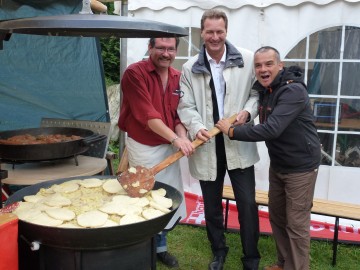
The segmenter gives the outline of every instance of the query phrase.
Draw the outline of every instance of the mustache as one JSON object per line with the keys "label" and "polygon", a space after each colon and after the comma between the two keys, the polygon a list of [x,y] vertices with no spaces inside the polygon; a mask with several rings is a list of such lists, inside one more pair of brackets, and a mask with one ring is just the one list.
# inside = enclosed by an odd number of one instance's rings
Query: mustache
{"label": "mustache", "polygon": [[171,60],[171,58],[167,57],[160,57],[159,60]]}

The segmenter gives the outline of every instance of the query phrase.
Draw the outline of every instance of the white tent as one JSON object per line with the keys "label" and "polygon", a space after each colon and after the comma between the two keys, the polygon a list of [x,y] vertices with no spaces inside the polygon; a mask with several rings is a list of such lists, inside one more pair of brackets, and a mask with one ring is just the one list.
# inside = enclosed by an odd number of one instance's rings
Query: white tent
{"label": "white tent", "polygon": [[[159,0],[129,0],[129,16],[145,19],[150,19],[173,24],[188,28],[191,34],[191,29],[198,29],[200,25],[200,19],[204,10],[216,7],[224,10],[227,14],[229,19],[228,34],[228,39],[234,44],[254,51],[261,46],[268,45],[277,48],[282,56],[287,55],[300,41],[304,40],[304,46],[309,47],[310,36],[318,31],[332,27],[343,29],[347,26],[360,28],[360,1],[318,0],[313,1],[291,0],[284,1],[266,0],[186,0],[173,0],[169,1]],[[360,186],[358,175],[360,171],[359,167],[338,166],[334,163],[321,166],[315,193],[315,197],[360,204],[358,193]],[[264,143],[258,143],[261,160],[256,166],[256,173],[257,189],[267,190],[268,186],[267,172],[269,161]],[[128,64],[142,59],[147,49],[147,39],[128,39]],[[185,190],[196,193],[200,193],[198,181],[191,178],[187,169],[187,162],[185,158],[181,160]],[[357,89],[353,99],[360,98],[360,90]],[[359,129],[355,129],[351,134],[360,137]],[[304,66],[308,67],[308,60],[303,60]],[[335,93],[332,98],[339,98]],[[360,59],[353,60],[359,64]],[[360,43],[352,44],[358,47]],[[191,47],[188,51],[190,57]],[[187,57],[182,57],[185,61]]]}

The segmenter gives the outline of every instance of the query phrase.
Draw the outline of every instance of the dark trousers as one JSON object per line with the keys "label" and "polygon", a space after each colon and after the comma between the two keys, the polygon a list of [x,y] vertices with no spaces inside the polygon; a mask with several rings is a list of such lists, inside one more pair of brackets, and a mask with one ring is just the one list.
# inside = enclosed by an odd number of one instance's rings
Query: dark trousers
{"label": "dark trousers", "polygon": [[281,266],[286,270],[308,270],[310,262],[309,256],[310,250],[310,226],[311,210],[315,187],[318,169],[306,172],[284,174],[276,172],[270,167],[269,174],[269,179],[270,183],[269,190],[269,207],[270,221],[274,238],[276,242],[278,260],[277,264]]}
{"label": "dark trousers", "polygon": [[254,165],[248,168],[242,169],[227,170],[227,168],[225,154],[218,153],[217,172],[217,177],[215,181],[200,181],[204,203],[204,208],[207,232],[208,238],[211,244],[211,248],[214,255],[226,256],[228,249],[226,242],[224,231],[224,222],[222,200],[222,193],[225,175],[227,171],[229,175],[234,192],[236,204],[238,212],[238,218],[240,226],[240,235],[243,252],[242,262],[245,269],[258,269],[260,257],[257,246],[259,237],[259,226],[258,209],[255,200],[255,184]]}

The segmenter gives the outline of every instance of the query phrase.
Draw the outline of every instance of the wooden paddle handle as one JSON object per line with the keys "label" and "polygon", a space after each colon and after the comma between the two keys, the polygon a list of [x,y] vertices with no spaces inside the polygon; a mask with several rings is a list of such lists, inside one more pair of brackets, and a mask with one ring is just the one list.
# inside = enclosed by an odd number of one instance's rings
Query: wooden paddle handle
{"label": "wooden paddle handle", "polygon": [[128,153],[127,147],[125,146],[119,163],[116,174],[119,174],[127,170],[129,166]]}
{"label": "wooden paddle handle", "polygon": [[[159,163],[151,168],[153,175],[155,175],[162,170],[166,168],[184,156],[184,155],[181,150],[180,150],[175,153],[171,155],[164,160]],[[220,133],[220,131],[217,127],[213,127],[210,131],[208,131],[211,137],[213,137]],[[196,148],[204,143],[204,141],[199,139],[195,139],[192,143],[193,147]],[[227,119],[230,123],[234,123],[236,120],[237,114],[235,114],[228,118]]]}

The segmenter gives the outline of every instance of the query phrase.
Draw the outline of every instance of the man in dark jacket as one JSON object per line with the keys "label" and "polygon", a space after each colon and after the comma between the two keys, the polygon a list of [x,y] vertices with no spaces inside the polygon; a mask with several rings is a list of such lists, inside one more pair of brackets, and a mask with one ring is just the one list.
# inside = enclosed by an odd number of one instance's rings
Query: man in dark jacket
{"label": "man in dark jacket", "polygon": [[270,159],[269,180],[269,208],[270,220],[277,249],[277,261],[275,265],[263,268],[269,270],[309,270],[310,230],[310,220],[312,203],[321,155],[321,148],[316,128],[313,122],[313,115],[310,100],[303,79],[303,73],[299,67],[284,68],[278,51],[274,48],[267,46],[259,49],[255,52],[254,59],[255,71],[257,80],[254,85],[254,89],[258,90],[260,95],[259,104],[259,116],[260,124],[254,126],[247,124],[239,126],[232,126],[225,120],[221,120],[215,125],[232,140],[251,141],[265,141],[267,146]]}

